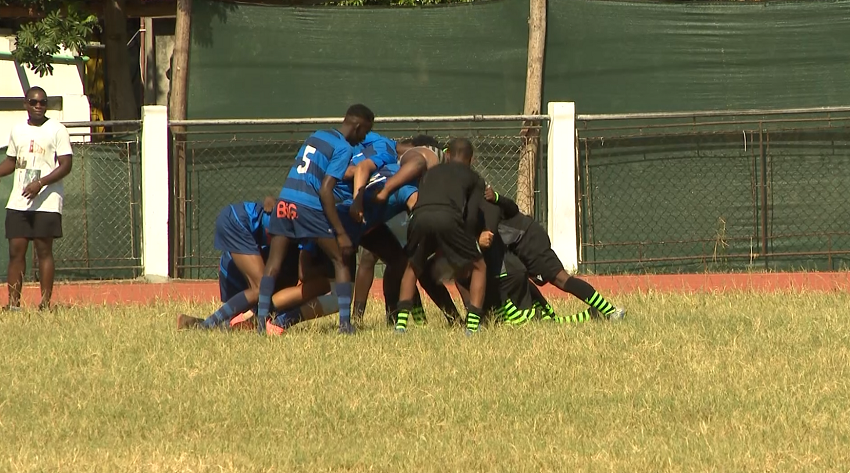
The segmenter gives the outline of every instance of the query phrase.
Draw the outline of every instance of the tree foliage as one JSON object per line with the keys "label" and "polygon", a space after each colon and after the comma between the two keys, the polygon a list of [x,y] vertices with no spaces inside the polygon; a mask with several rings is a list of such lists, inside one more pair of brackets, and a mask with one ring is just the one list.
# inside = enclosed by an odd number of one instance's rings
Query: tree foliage
{"label": "tree foliage", "polygon": [[40,19],[23,24],[16,33],[16,45],[12,55],[19,62],[27,65],[41,77],[53,73],[52,57],[64,48],[76,54],[82,52],[91,35],[99,26],[97,16],[83,10],[79,1],[59,0],[0,0],[0,6],[22,6],[45,14]]}

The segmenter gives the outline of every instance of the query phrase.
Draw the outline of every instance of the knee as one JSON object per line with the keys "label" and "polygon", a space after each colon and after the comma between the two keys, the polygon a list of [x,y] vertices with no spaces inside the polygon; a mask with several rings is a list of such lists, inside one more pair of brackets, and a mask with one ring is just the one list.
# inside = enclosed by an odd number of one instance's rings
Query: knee
{"label": "knee", "polygon": [[377,261],[377,257],[371,252],[364,249],[360,256],[360,260],[359,264],[361,268],[374,268]]}
{"label": "knee", "polygon": [[28,243],[21,244],[17,243],[11,243],[9,246],[9,256],[11,261],[15,261],[17,262],[25,260],[26,255],[27,251]]}
{"label": "knee", "polygon": [[568,281],[572,278],[564,271],[560,271],[554,279],[554,285],[562,289],[567,286]]}
{"label": "knee", "polygon": [[[282,263],[281,261],[272,261],[270,258],[266,263],[262,274],[265,276],[275,277],[279,274]],[[249,280],[249,284],[252,284],[250,280],[251,278],[247,277]]]}

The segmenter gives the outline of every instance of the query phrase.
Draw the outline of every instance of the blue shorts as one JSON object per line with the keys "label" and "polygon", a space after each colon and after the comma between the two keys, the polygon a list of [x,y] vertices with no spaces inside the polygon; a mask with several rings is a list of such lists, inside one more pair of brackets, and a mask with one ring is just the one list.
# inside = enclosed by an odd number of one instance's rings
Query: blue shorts
{"label": "blue shorts", "polygon": [[385,205],[378,205],[371,202],[372,197],[383,187],[382,185],[373,189],[367,189],[367,193],[365,197],[366,201],[364,212],[364,220],[367,231],[387,222],[403,212],[407,212],[407,202],[414,193],[418,192],[418,188],[411,185],[404,185],[390,196]]}
{"label": "blue shorts", "polygon": [[221,301],[226,302],[233,297],[242,292],[248,289],[248,284],[245,278],[234,262],[229,252],[226,251],[222,253],[220,260],[219,279]]}
{"label": "blue shorts", "polygon": [[247,223],[241,222],[231,206],[227,206],[220,213],[215,222],[214,243],[214,248],[219,251],[240,254],[247,254],[251,255],[260,254],[260,249],[254,237],[247,227]]}
{"label": "blue shorts", "polygon": [[281,235],[295,240],[318,238],[334,238],[335,234],[322,210],[318,210],[299,204],[292,204],[279,199],[277,205],[270,218],[268,233],[272,235]]}

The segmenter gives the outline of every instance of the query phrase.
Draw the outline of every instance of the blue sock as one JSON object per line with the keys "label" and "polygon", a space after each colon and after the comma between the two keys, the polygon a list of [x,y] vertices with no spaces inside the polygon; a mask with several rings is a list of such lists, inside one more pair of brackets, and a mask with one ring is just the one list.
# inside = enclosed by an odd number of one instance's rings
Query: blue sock
{"label": "blue sock", "polygon": [[346,324],[350,324],[351,316],[351,307],[353,287],[352,283],[335,283],[335,289],[338,297],[339,311],[339,319],[340,325]]}
{"label": "blue sock", "polygon": [[258,332],[262,334],[265,332],[265,322],[270,310],[271,300],[274,291],[275,279],[269,276],[263,276],[260,283],[259,292],[258,313],[257,311],[258,323]]}
{"label": "blue sock", "polygon": [[281,314],[277,316],[275,320],[275,324],[282,328],[286,329],[300,322],[301,318],[300,307],[296,307],[298,308],[290,309],[285,311]]}
{"label": "blue sock", "polygon": [[218,325],[229,321],[236,315],[243,312],[249,308],[248,302],[244,292],[241,292],[230,299],[214,313],[202,322],[201,326],[205,328],[213,328]]}

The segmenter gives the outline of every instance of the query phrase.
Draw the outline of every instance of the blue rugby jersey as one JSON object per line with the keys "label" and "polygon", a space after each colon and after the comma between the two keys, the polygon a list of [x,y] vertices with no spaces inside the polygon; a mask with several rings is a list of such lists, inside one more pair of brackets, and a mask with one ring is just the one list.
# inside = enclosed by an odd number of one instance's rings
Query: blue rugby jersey
{"label": "blue rugby jersey", "polygon": [[341,181],[350,162],[353,152],[353,148],[337,130],[319,130],[312,134],[303,144],[297,156],[295,165],[291,168],[278,198],[290,203],[299,204],[317,210],[322,210],[319,194],[321,183],[325,176],[329,175]]}

